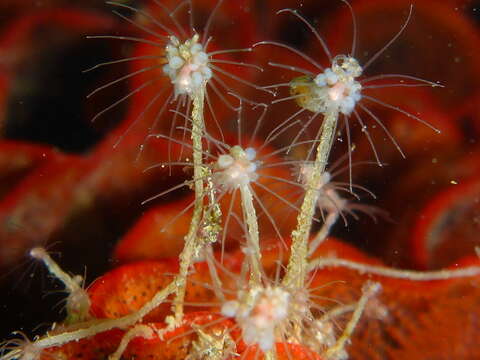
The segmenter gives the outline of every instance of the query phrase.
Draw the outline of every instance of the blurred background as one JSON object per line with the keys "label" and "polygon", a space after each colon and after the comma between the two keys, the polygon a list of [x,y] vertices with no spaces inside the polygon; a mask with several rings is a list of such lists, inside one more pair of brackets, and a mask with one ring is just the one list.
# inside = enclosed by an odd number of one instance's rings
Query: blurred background
{"label": "blurred background", "polygon": [[[86,39],[93,35],[138,36],[142,33],[124,18],[135,20],[133,11],[96,0],[3,0],[0,4],[0,292],[0,338],[5,338],[11,331],[40,332],[53,321],[62,319],[60,286],[49,277],[41,265],[32,263],[27,257],[28,249],[36,245],[47,246],[63,268],[74,274],[86,274],[87,284],[120,262],[112,253],[117,245],[151,207],[183,201],[183,192],[143,206],[141,202],[174,183],[176,179],[164,171],[142,172],[146,167],[157,162],[161,146],[148,148],[139,163],[135,161],[145,133],[144,126],[128,135],[117,148],[113,147],[150,98],[141,91],[97,118],[101,111],[134,91],[134,80],[121,81],[87,99],[87,95],[99,87],[134,71],[127,61],[84,72],[97,64],[131,56],[139,51],[136,43],[112,39]],[[367,76],[390,73],[411,75],[443,84],[446,88],[396,88],[372,92],[377,98],[411,112],[442,130],[441,136],[398,112],[371,105],[408,156],[404,160],[379,125],[369,128],[385,167],[360,166],[354,170],[354,181],[372,190],[378,199],[364,198],[364,203],[384,209],[390,214],[375,223],[366,216],[349,220],[347,228],[339,221],[333,234],[396,267],[422,269],[449,266],[462,256],[474,253],[480,228],[480,90],[480,1],[464,0],[351,0],[358,23],[358,59],[364,63],[396,34],[405,20],[411,3],[414,7],[412,19],[404,33],[368,70]],[[275,16],[275,11],[287,7],[297,8],[324,36],[333,54],[345,52],[352,42],[352,22],[350,12],[340,1],[319,0],[228,0],[212,30],[213,41],[228,48],[245,47],[256,41],[271,39],[291,45],[326,63],[327,59],[311,33],[299,21],[287,16]],[[354,160],[375,160],[372,149],[360,126],[353,123]],[[291,79],[291,73],[270,69],[257,76],[247,74],[255,83],[266,85]],[[249,60],[290,63],[290,57],[280,51],[258,48]],[[273,107],[263,137],[293,110],[292,103]],[[194,0],[196,22],[204,24],[216,0]],[[344,139],[340,134],[332,156],[337,158],[346,152]],[[119,1],[140,10],[153,1]],[[235,117],[225,114],[224,127],[230,129]],[[293,134],[287,133],[274,144],[279,148]]]}

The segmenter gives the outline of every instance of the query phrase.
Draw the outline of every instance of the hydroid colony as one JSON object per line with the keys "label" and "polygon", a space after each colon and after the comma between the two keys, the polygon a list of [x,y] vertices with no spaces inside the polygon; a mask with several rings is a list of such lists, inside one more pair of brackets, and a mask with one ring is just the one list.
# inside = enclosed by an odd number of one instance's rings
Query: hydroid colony
{"label": "hydroid colony", "polygon": [[[189,323],[191,330],[179,335],[196,334],[189,347],[188,359],[263,356],[269,360],[291,355],[291,346],[299,346],[310,358],[348,359],[348,343],[369,302],[381,292],[380,283],[366,281],[356,303],[336,305],[327,308],[317,305],[316,289],[311,284],[316,269],[334,265],[374,274],[421,281],[478,275],[480,268],[472,267],[454,271],[416,273],[363,264],[348,260],[315,256],[315,251],[326,238],[332,226],[339,218],[355,211],[368,209],[359,204],[353,205],[357,190],[369,191],[352,183],[352,147],[349,122],[351,117],[358,121],[372,146],[378,164],[382,165],[360,111],[371,117],[401,150],[382,122],[362,103],[369,100],[431,126],[423,120],[392,105],[384,103],[366,94],[372,81],[390,78],[413,81],[411,85],[439,86],[435,83],[405,75],[384,75],[362,79],[362,74],[405,29],[412,11],[398,33],[363,66],[356,59],[356,33],[349,54],[333,56],[321,35],[296,9],[279,10],[278,16],[291,15],[304,24],[326,55],[328,66],[321,65],[323,59],[313,59],[293,47],[275,41],[265,40],[242,49],[209,49],[216,40],[209,37],[220,7],[229,5],[229,0],[218,0],[201,30],[195,27],[194,4],[191,0],[181,1],[173,7],[168,7],[160,0],[154,0],[145,8],[136,8],[120,3],[110,4],[135,13],[133,18],[120,16],[143,32],[145,37],[109,36],[114,39],[146,44],[158,50],[157,54],[126,58],[99,65],[106,66],[121,62],[152,60],[152,65],[122,77],[98,89],[96,93],[116,83],[144,73],[151,74],[150,79],[103,111],[98,116],[132,96],[157,83],[163,85],[146,106],[150,108],[161,103],[148,129],[145,143],[139,145],[139,153],[152,137],[169,140],[169,160],[158,165],[170,169],[177,166],[191,169],[192,179],[160,193],[164,195],[186,185],[194,192],[190,225],[184,237],[184,247],[178,259],[178,273],[137,311],[115,319],[96,319],[89,314],[90,300],[80,277],[71,277],[61,270],[43,249],[32,249],[31,255],[45,264],[51,273],[63,282],[67,293],[67,320],[42,336],[31,341],[22,334],[21,338],[6,342],[2,349],[2,359],[62,358],[62,345],[88,338],[114,329],[123,329],[124,335],[109,359],[120,359],[128,350],[130,342],[137,338],[162,341],[189,321],[188,306],[214,307],[212,318],[201,325]],[[258,46],[281,47],[310,63],[310,69],[272,62],[258,65],[227,57],[236,53],[253,53]],[[339,117],[344,119],[350,182],[332,183],[330,172],[336,171],[329,156],[339,127]],[[300,108],[276,127],[264,140],[255,138],[268,115],[269,104],[255,100],[266,93],[272,106],[281,101],[294,101]],[[266,269],[262,260],[264,237],[259,220],[262,216],[267,218],[276,232],[279,251],[287,254],[287,259],[278,261],[273,274]],[[264,72],[272,65],[293,74],[287,83],[257,85],[227,70],[224,65]],[[223,248],[230,222],[237,222],[245,234],[238,241],[245,260],[238,272],[232,271],[224,260]],[[215,295],[212,304],[193,304],[186,299],[187,287],[200,263],[207,267],[210,280],[202,285]],[[263,204],[262,192],[276,199],[283,206],[296,214],[295,228],[286,236],[269,208]],[[235,117],[237,136],[229,136],[218,121],[216,105],[226,107]],[[171,312],[163,319],[165,326],[158,326],[144,321],[145,317],[164,303],[171,303]],[[274,149],[271,141],[292,129],[298,129],[290,144]],[[301,193],[293,200],[277,192],[274,183],[285,183]],[[247,141],[242,124],[245,116],[252,116],[256,110],[257,122]],[[336,315],[352,314],[342,330],[334,329]],[[266,174],[266,168],[296,168],[288,171],[281,177]],[[167,133],[156,134],[157,123],[161,120],[171,124]],[[149,120],[145,110],[126,131],[133,131],[138,124]],[[243,85],[253,89],[253,98],[243,96],[235,88]],[[317,135],[309,139],[307,129],[314,122],[321,124]],[[175,159],[170,152],[174,143],[181,146],[181,155]],[[289,95],[282,98],[271,89],[288,88]],[[307,155],[301,158],[293,154],[296,147],[305,148]],[[323,223],[319,233],[312,233],[312,222]],[[232,327],[217,328],[222,321],[231,321]],[[355,25],[354,11],[346,0],[341,2],[351,10]],[[222,251],[218,257],[214,251],[220,247]]]}

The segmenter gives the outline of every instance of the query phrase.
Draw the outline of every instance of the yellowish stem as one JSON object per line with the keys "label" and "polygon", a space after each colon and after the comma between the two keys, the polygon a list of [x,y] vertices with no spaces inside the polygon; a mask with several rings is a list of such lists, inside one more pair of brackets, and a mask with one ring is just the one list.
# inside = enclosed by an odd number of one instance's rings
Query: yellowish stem
{"label": "yellowish stem", "polygon": [[75,281],[70,275],[63,271],[60,267],[50,256],[44,248],[40,247],[36,247],[30,250],[30,255],[35,258],[43,262],[51,274],[62,282],[69,293],[71,293],[81,289],[81,281]]}
{"label": "yellowish stem", "polygon": [[292,239],[291,254],[284,279],[283,284],[294,289],[302,288],[306,280],[308,261],[308,242],[318,196],[318,187],[325,169],[333,143],[338,117],[338,112],[330,112],[325,115],[315,161],[314,164],[313,174],[308,181],[306,185],[307,187],[302,205],[297,220],[297,227],[292,233]]}
{"label": "yellowish stem", "polygon": [[261,255],[259,241],[258,221],[253,201],[252,191],[248,183],[240,186],[240,190],[243,210],[247,226],[248,236],[247,243],[249,244],[247,257],[250,259],[250,270],[251,276],[250,281],[252,284],[259,285],[261,284]]}
{"label": "yellowish stem", "polygon": [[456,278],[460,278],[478,276],[480,275],[480,266],[472,266],[458,269],[446,270],[448,269],[433,271],[418,271],[395,269],[382,266],[369,265],[348,260],[336,258],[319,258],[311,261],[309,265],[309,271],[330,267],[342,267],[355,270],[362,274],[372,274],[386,277],[404,279],[415,281],[423,281],[446,280]]}
{"label": "yellowish stem", "polygon": [[364,286],[364,290],[362,295],[356,306],[355,310],[345,329],[340,337],[337,341],[335,345],[327,350],[326,355],[327,359],[336,358],[336,354],[340,354],[345,351],[345,347],[348,341],[351,337],[359,321],[367,303],[369,299],[379,291],[381,287],[379,283],[368,283]]}
{"label": "yellowish stem", "polygon": [[[266,352],[264,358],[266,360],[277,360],[277,358],[276,351],[273,349]],[[284,345],[287,346],[287,344]]]}
{"label": "yellowish stem", "polygon": [[59,346],[72,341],[76,341],[93,336],[99,333],[116,328],[126,328],[135,324],[154,309],[160,305],[167,297],[175,291],[176,287],[175,280],[167,286],[155,294],[153,298],[138,311],[120,318],[116,319],[98,320],[77,324],[71,330],[67,330],[59,334],[53,335],[48,334],[33,343],[40,348],[45,348],[55,346]]}
{"label": "yellowish stem", "polygon": [[215,260],[211,243],[207,243],[204,248],[205,256],[206,263],[207,263],[211,279],[212,280],[213,290],[217,299],[224,303],[225,297],[221,290],[222,288],[222,282],[216,268],[215,264]]}
{"label": "yellowish stem", "polygon": [[155,335],[155,333],[151,327],[147,325],[143,324],[138,324],[129,330],[123,337],[116,351],[108,357],[108,360],[120,360],[123,354],[127,348],[130,342],[135,338],[140,337],[144,339],[152,339]]}
{"label": "yellowish stem", "polygon": [[198,232],[202,218],[203,208],[204,187],[203,172],[202,136],[204,131],[204,106],[205,88],[203,87],[192,96],[193,100],[193,107],[191,115],[192,121],[192,129],[191,136],[193,148],[194,183],[195,201],[192,217],[188,233],[185,238],[185,245],[183,250],[179,257],[180,267],[176,282],[177,285],[176,296],[173,303],[173,309],[177,324],[180,323],[183,317],[183,305],[186,288],[186,281],[189,269],[192,263],[192,259],[199,250],[198,237]]}

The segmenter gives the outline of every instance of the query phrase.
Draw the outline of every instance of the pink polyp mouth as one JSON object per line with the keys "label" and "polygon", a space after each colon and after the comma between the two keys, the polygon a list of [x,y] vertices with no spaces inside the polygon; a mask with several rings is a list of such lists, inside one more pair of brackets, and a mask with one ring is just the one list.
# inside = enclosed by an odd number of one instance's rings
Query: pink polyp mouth
{"label": "pink polyp mouth", "polygon": [[342,82],[338,82],[333,86],[332,86],[328,92],[329,96],[332,101],[339,101],[343,99],[346,95],[346,87]]}
{"label": "pink polyp mouth", "polygon": [[186,88],[190,86],[192,81],[191,79],[191,75],[194,70],[191,64],[188,63],[183,66],[182,67],[179,73],[178,80],[179,78],[179,84],[182,88]]}

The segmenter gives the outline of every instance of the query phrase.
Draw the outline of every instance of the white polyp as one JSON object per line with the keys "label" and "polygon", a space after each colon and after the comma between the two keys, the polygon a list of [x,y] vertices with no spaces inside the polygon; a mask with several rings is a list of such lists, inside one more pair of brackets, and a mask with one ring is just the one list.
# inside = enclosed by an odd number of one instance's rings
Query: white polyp
{"label": "white polyp", "polygon": [[258,345],[262,351],[266,352],[272,349],[274,345],[277,329],[286,321],[289,314],[290,302],[290,294],[285,290],[279,287],[256,287],[246,291],[240,291],[238,295],[238,300],[224,302],[221,310],[223,315],[234,318],[241,329],[243,341],[248,345]]}
{"label": "white polyp", "polygon": [[226,190],[235,190],[244,185],[246,185],[258,178],[258,174],[256,172],[258,166],[255,160],[256,153],[254,149],[250,148],[244,150],[239,146],[235,146],[230,149],[230,154],[226,154],[220,155],[214,165],[214,171],[213,175],[214,183],[219,187]]}
{"label": "white polyp", "polygon": [[164,73],[169,76],[174,87],[176,96],[184,94],[191,95],[197,91],[209,81],[212,76],[212,72],[209,66],[209,57],[205,52],[202,45],[198,42],[200,37],[196,34],[191,38],[182,43],[174,36],[170,36],[170,41],[165,48],[167,64],[163,68]]}
{"label": "white polyp", "polygon": [[317,75],[314,79],[315,86],[312,89],[315,105],[314,107],[316,111],[323,113],[331,111],[335,111],[346,115],[350,115],[356,104],[361,98],[361,93],[362,85],[355,79],[362,74],[362,70],[357,60],[349,56],[339,55],[334,58],[332,62],[332,67],[325,69],[323,73]]}
{"label": "white polyp", "polygon": [[317,75],[314,81],[318,86],[332,86],[339,81],[338,77],[330,68],[326,68],[322,74]]}
{"label": "white polyp", "polygon": [[[331,174],[327,171],[322,173],[318,183],[315,187],[318,191],[317,205],[319,209],[328,213],[336,213],[341,212],[345,208],[347,204],[347,200],[341,197],[339,193],[330,185],[331,178]],[[313,175],[314,169],[314,165],[310,163],[307,163],[300,166],[299,172],[300,176],[300,179],[303,184],[308,184],[310,179]]]}

